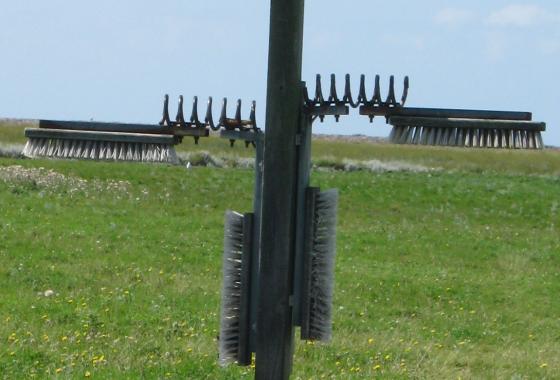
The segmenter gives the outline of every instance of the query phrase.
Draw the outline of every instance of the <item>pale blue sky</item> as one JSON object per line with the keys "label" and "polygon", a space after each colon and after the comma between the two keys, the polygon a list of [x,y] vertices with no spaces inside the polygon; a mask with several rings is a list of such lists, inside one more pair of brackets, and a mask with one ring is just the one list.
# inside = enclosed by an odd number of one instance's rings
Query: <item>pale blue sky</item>
{"label": "pale blue sky", "polygon": [[[0,0],[0,117],[78,119],[130,122],[158,122],[163,95],[168,92],[173,99],[172,114],[177,95],[221,98],[226,95],[233,102],[239,96],[246,104],[253,99],[258,100],[259,122],[264,126],[268,33],[269,1],[249,0],[228,1],[222,0],[184,1],[108,0],[84,1],[56,0]],[[559,79],[560,73],[560,4],[557,0],[539,1],[439,1],[307,0],[303,76],[313,87],[314,75],[337,73],[342,91],[343,74],[352,73],[356,92],[359,74],[365,73],[371,80],[377,72],[387,81],[389,74],[412,77],[408,105],[533,111],[535,120],[548,122],[545,143],[560,146]],[[380,118],[372,125],[364,118],[353,116],[343,119],[340,124],[326,123],[314,129],[321,133],[357,133],[386,136],[389,131]]]}

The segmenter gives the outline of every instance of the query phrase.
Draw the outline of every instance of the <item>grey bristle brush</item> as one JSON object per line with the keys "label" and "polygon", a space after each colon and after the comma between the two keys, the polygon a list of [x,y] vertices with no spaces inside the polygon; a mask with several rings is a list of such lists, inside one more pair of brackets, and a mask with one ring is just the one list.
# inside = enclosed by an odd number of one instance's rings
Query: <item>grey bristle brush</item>
{"label": "grey bristle brush", "polygon": [[392,143],[401,144],[428,145],[462,147],[514,149],[544,149],[541,133],[546,130],[546,124],[541,122],[535,122],[528,120],[498,120],[438,117],[396,116],[391,116],[388,120],[393,127],[389,139]]}
{"label": "grey bristle brush", "polygon": [[301,338],[305,340],[329,341],[332,334],[332,304],[334,285],[334,266],[336,251],[336,234],[338,190],[332,189],[322,192],[317,188],[308,188],[306,196],[306,214],[305,251],[303,271],[302,304]]}
{"label": "grey bristle brush", "polygon": [[171,135],[139,133],[75,130],[31,128],[25,129],[25,135],[28,139],[23,151],[23,155],[30,158],[86,159],[95,160],[129,161],[148,162],[177,163],[178,161],[175,151],[174,146],[178,142],[175,136]]}
{"label": "grey bristle brush", "polygon": [[223,281],[220,320],[219,347],[219,364],[225,365],[235,362],[240,365],[251,365],[250,334],[250,298],[251,280],[252,222],[253,214],[242,214],[232,211],[227,211],[225,216],[224,239],[223,268]]}

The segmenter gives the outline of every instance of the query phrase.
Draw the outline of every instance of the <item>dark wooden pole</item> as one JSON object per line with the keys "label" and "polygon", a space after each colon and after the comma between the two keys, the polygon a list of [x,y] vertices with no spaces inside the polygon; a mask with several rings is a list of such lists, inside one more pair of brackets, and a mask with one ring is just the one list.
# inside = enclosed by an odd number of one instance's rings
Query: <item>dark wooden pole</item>
{"label": "dark wooden pole", "polygon": [[297,152],[296,141],[301,109],[301,82],[304,0],[271,0],[271,5],[267,99],[265,138],[261,250],[257,338],[256,345],[256,380],[288,379],[291,372],[294,334],[292,322],[292,308],[290,302],[293,285],[294,243],[295,238],[297,173]]}

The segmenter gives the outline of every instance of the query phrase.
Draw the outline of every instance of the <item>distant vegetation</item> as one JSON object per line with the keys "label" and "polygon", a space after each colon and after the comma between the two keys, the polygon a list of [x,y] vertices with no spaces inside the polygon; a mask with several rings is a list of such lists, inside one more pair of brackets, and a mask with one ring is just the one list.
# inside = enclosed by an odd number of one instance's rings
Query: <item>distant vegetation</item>
{"label": "distant vegetation", "polygon": [[[334,317],[334,339],[330,345],[297,343],[293,379],[412,378],[440,379],[519,378],[555,378],[560,371],[560,302],[560,152],[470,150],[400,146],[328,139],[315,141],[313,185],[340,188],[340,200]],[[0,374],[7,378],[133,378],[252,379],[252,369],[221,368],[216,364],[223,218],[226,209],[250,211],[252,202],[253,171],[224,168],[67,161],[28,160],[0,157]],[[201,141],[198,147],[187,141],[178,148],[182,153],[247,163],[254,152],[243,147],[227,148],[227,141],[213,138]],[[23,143],[22,126],[1,126],[0,147]]]}

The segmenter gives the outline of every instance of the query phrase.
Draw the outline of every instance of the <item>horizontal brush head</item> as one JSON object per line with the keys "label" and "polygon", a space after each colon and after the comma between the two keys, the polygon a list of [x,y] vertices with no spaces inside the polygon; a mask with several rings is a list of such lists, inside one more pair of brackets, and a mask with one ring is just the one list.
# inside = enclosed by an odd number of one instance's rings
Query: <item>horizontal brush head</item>
{"label": "horizontal brush head", "polygon": [[23,150],[23,156],[34,158],[84,159],[97,160],[127,161],[171,163],[177,163],[178,159],[173,146],[176,140],[173,136],[164,136],[130,133],[79,131],[72,131],[34,128],[25,130],[25,135],[29,138]]}
{"label": "horizontal brush head", "polygon": [[517,149],[544,149],[541,133],[547,126],[543,123],[524,121],[472,119],[412,117],[391,117],[388,122],[394,126],[388,139],[393,143],[400,144],[427,145],[465,147]]}

